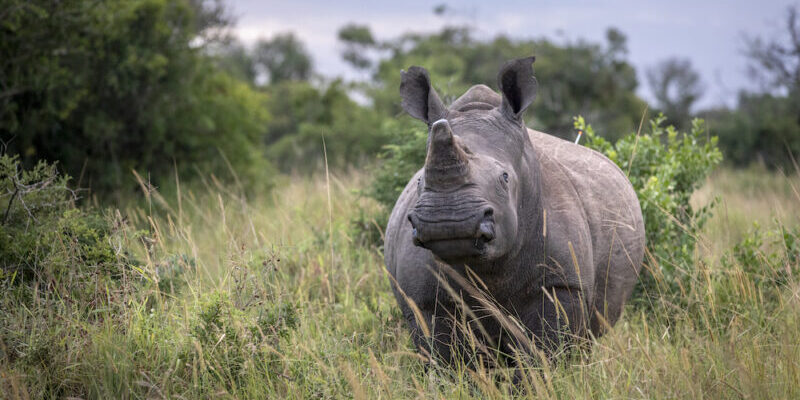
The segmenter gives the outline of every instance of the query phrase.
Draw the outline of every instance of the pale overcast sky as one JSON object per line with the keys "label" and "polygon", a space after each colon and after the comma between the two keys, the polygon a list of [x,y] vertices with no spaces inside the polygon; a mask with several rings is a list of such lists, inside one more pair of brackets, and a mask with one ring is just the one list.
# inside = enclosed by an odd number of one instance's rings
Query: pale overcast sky
{"label": "pale overcast sky", "polygon": [[[377,38],[387,39],[408,31],[432,32],[449,23],[467,23],[475,27],[477,37],[486,38],[502,33],[514,38],[532,38],[547,37],[557,41],[580,38],[603,43],[607,27],[616,27],[628,36],[629,60],[635,67],[639,78],[639,93],[650,100],[644,71],[661,60],[674,56],[689,58],[695,69],[699,71],[707,89],[699,105],[734,104],[738,89],[755,87],[746,74],[746,58],[742,55],[743,35],[773,37],[783,33],[786,8],[798,1],[780,0],[745,1],[741,0],[679,0],[667,1],[625,0],[593,1],[584,0],[538,1],[436,1],[406,0],[393,2],[363,1],[279,1],[231,0],[229,4],[238,21],[234,31],[246,44],[282,32],[293,31],[305,44],[312,56],[316,72],[328,76],[354,76],[353,71],[341,60],[337,32],[340,27],[351,22],[368,25]],[[446,4],[453,12],[444,18],[434,15],[433,9],[436,4]]]}

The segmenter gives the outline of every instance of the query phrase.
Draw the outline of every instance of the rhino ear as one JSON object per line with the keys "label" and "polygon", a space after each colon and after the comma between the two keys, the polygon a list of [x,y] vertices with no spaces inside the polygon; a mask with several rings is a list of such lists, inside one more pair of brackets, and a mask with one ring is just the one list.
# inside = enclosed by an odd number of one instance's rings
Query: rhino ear
{"label": "rhino ear", "polygon": [[507,62],[502,66],[498,75],[498,84],[503,96],[502,109],[504,113],[513,119],[520,120],[523,112],[536,98],[538,84],[533,74],[532,65],[536,57],[531,57],[512,60]]}
{"label": "rhino ear", "polygon": [[412,116],[425,122],[429,125],[436,121],[445,117],[446,109],[439,97],[431,85],[428,71],[421,67],[413,66],[407,71],[401,71],[401,78],[400,93],[402,100],[402,108]]}

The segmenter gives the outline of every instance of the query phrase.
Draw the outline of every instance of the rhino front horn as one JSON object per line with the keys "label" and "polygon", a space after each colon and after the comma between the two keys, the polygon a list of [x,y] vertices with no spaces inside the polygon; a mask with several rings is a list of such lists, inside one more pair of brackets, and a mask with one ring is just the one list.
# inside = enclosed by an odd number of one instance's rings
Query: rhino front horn
{"label": "rhino front horn", "polygon": [[428,143],[428,148],[425,165],[425,178],[427,184],[440,185],[456,184],[466,177],[468,173],[468,156],[458,143],[458,139],[454,136],[451,128],[447,120],[441,119],[431,125]]}

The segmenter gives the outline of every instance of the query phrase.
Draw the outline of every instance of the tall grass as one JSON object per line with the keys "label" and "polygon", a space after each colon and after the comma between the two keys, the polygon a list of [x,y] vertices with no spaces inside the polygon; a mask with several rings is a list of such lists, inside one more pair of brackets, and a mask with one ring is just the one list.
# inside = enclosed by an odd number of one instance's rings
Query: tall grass
{"label": "tall grass", "polygon": [[[781,283],[770,281],[723,253],[739,238],[745,237],[751,220],[789,225],[797,224],[797,178],[773,177],[763,171],[723,172],[714,175],[698,196],[722,195],[722,205],[701,239],[706,242],[678,302],[666,298],[650,313],[631,307],[612,331],[585,349],[552,365],[526,359],[521,378],[514,369],[431,365],[414,349],[389,285],[380,250],[361,242],[351,229],[351,221],[363,213],[374,213],[377,206],[355,192],[367,183],[367,176],[358,173],[307,178],[287,178],[269,195],[246,195],[210,176],[202,186],[180,189],[166,197],[143,182],[142,204],[109,214],[123,229],[122,244],[132,252],[135,292],[126,293],[113,313],[100,310],[84,312],[69,306],[69,298],[55,299],[65,306],[47,309],[2,293],[2,310],[23,334],[17,343],[0,343],[0,390],[6,398],[73,397],[95,398],[499,398],[514,396],[529,398],[800,398],[800,288],[794,275]],[[10,357],[12,346],[24,355]],[[775,268],[765,260],[763,269]],[[92,312],[104,318],[87,318]]]}
{"label": "tall grass", "polygon": [[764,228],[774,227],[781,223],[792,225],[800,223],[800,207],[797,202],[800,197],[800,175],[796,173],[788,175],[782,172],[771,172],[758,165],[745,169],[736,170],[723,168],[716,171],[707,179],[707,183],[692,198],[694,204],[706,204],[717,196],[720,201],[715,211],[715,215],[709,220],[705,237],[713,247],[713,252],[718,254],[742,239],[751,228],[756,224]]}

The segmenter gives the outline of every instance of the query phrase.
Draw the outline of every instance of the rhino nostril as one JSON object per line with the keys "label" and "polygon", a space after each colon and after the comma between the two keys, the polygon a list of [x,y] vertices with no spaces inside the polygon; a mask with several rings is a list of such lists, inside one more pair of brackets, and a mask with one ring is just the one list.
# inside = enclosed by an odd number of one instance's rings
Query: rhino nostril
{"label": "rhino nostril", "polygon": [[417,228],[413,228],[412,233],[412,240],[414,245],[417,246],[421,247],[425,247],[423,242],[422,241],[419,236]]}
{"label": "rhino nostril", "polygon": [[412,227],[416,227],[415,221],[416,217],[413,213],[409,213],[407,216],[408,221],[411,223]]}
{"label": "rhino nostril", "polygon": [[480,223],[478,231],[478,236],[488,242],[493,240],[495,236],[494,228],[494,224],[490,221],[484,221]]}
{"label": "rhino nostril", "polygon": [[420,247],[424,247],[424,245],[420,237],[419,232],[416,226],[415,219],[416,219],[412,212],[408,215],[408,219],[411,224],[412,228],[412,238],[413,244]]}

